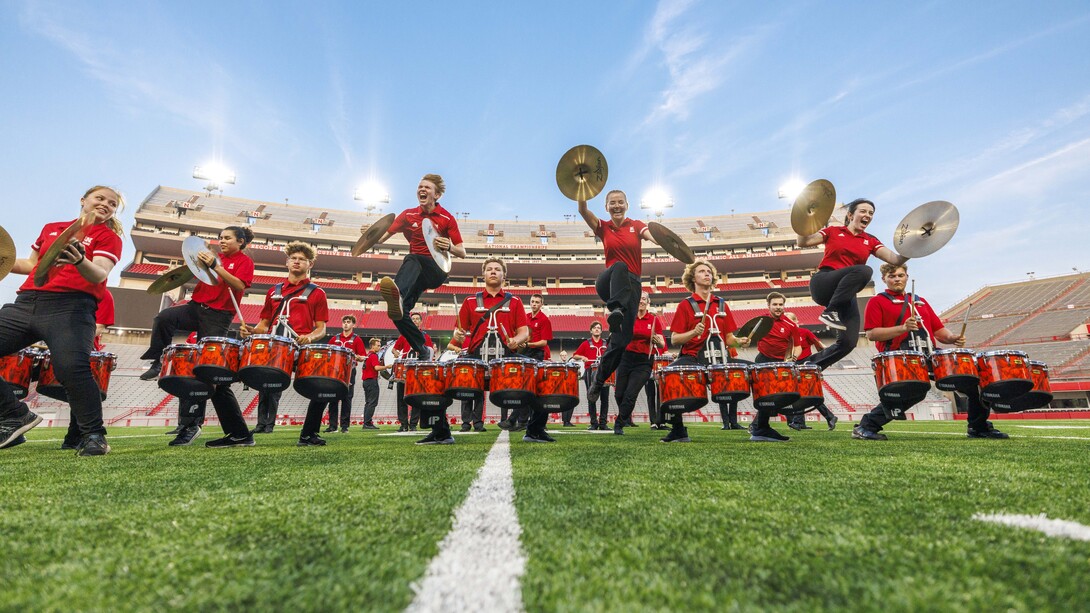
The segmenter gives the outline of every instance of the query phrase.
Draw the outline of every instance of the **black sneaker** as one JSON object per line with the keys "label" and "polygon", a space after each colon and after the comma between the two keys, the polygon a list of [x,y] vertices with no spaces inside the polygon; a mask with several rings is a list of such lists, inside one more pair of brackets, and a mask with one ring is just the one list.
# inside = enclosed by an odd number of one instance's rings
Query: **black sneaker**
{"label": "black sneaker", "polygon": [[819,321],[831,328],[839,330],[846,330],[846,326],[841,322],[838,314],[835,310],[827,309],[819,316]]}
{"label": "black sneaker", "polygon": [[349,428],[345,427],[343,428],[341,428],[339,432],[343,434],[345,434],[349,433]]}
{"label": "black sneaker", "polygon": [[205,446],[209,448],[225,448],[232,447],[255,446],[253,435],[247,434],[243,436],[238,436],[228,435],[221,438],[206,442]]}
{"label": "black sneaker", "polygon": [[772,428],[768,427],[766,428],[754,428],[749,441],[756,442],[785,442],[790,440],[790,438],[781,434]]}
{"label": "black sneaker", "polygon": [[562,427],[574,427],[574,424],[570,422],[564,422],[562,425]]}
{"label": "black sneaker", "polygon": [[89,434],[82,438],[76,452],[76,456],[100,456],[105,455],[111,450],[104,435],[100,434]]}
{"label": "black sneaker", "polygon": [[659,442],[670,443],[689,443],[691,440],[687,433],[687,428],[674,429],[672,428],[666,437],[661,438]]}
{"label": "black sneaker", "polygon": [[747,429],[747,428],[737,423],[732,423],[728,424],[728,429],[733,430],[743,430]]}
{"label": "black sneaker", "polygon": [[59,449],[64,450],[74,450],[78,449],[79,443],[80,438],[71,439],[65,436]]}
{"label": "black sneaker", "polygon": [[543,431],[537,432],[528,432],[522,437],[523,442],[534,443],[547,443],[556,442],[556,440]]}
{"label": "black sneaker", "polygon": [[308,436],[301,436],[296,445],[302,447],[307,446],[324,446],[327,444],[325,440],[317,434],[315,434]]}
{"label": "black sneaker", "polygon": [[978,429],[968,428],[967,433],[967,438],[982,439],[1009,439],[1009,435],[996,429],[989,423],[987,429]]}
{"label": "black sneaker", "polygon": [[326,433],[337,432],[337,428],[333,426],[329,426],[323,431]]}
{"label": "black sneaker", "polygon": [[468,423],[466,423],[461,425],[460,431],[463,432],[471,432],[472,430],[472,425]]}
{"label": "black sneaker", "polygon": [[363,430],[379,430],[380,428],[372,423],[370,424],[364,424],[362,427]]}
{"label": "black sneaker", "polygon": [[167,446],[183,446],[190,445],[194,440],[200,436],[202,429],[198,426],[192,426],[185,429],[176,436],[176,438],[169,442]]}
{"label": "black sneaker", "polygon": [[477,432],[485,432],[487,431],[486,427],[482,424],[477,424],[479,425],[474,426],[474,431]]}
{"label": "black sneaker", "polygon": [[632,419],[628,419],[625,424],[625,428],[626,427],[636,428],[639,427]]}
{"label": "black sneaker", "polygon": [[166,435],[176,436],[176,435],[180,434],[183,429],[183,427],[179,424],[172,429],[164,433]]}
{"label": "black sneaker", "polygon": [[603,386],[601,382],[595,380],[588,389],[587,395],[587,399],[588,403],[596,403],[599,399]]}
{"label": "black sneaker", "polygon": [[607,324],[611,335],[620,329],[623,323],[624,317],[624,309],[618,308],[611,311],[607,318]]}
{"label": "black sneaker", "polygon": [[399,433],[408,432],[408,427],[406,426],[400,426],[397,431]]}
{"label": "black sneaker", "polygon": [[141,374],[139,378],[145,381],[152,380],[158,378],[160,372],[162,368],[162,364],[158,361],[154,361],[151,365],[145,372]]}
{"label": "black sneaker", "polygon": [[598,430],[598,425],[596,422],[592,422],[588,427],[587,430],[589,431],[593,431]]}
{"label": "black sneaker", "polygon": [[615,435],[624,435],[624,426],[619,420],[614,422],[613,433]]}
{"label": "black sneaker", "polygon": [[507,420],[502,420],[496,425],[502,430],[508,430],[512,427],[510,422]]}
{"label": "black sneaker", "polygon": [[524,423],[515,423],[510,426],[509,431],[513,432],[524,431],[527,429],[527,425]]}
{"label": "black sneaker", "polygon": [[852,434],[852,439],[869,440],[882,441],[889,440],[887,436],[879,432],[872,431],[864,428],[860,425],[856,425],[853,429]]}
{"label": "black sneaker", "polygon": [[28,411],[25,415],[21,417],[8,418],[0,422],[0,448],[6,448],[18,437],[33,428],[41,422],[41,417],[32,412]]}
{"label": "black sneaker", "polygon": [[836,425],[839,420],[834,414],[827,420],[828,424],[828,430],[831,431],[835,430]]}
{"label": "black sneaker", "polygon": [[448,445],[456,443],[454,439],[449,433],[445,433],[445,438],[440,438],[433,429],[425,438],[418,441],[414,444],[421,445]]}
{"label": "black sneaker", "polygon": [[401,296],[396,284],[393,279],[387,276],[382,278],[379,283],[379,291],[383,298],[386,302],[388,315],[391,321],[396,321],[400,320],[404,317]]}
{"label": "black sneaker", "polygon": [[[22,444],[26,442],[27,440],[24,435],[20,435],[6,445],[0,447],[0,449],[6,449],[15,447]],[[64,448],[62,445],[62,449]]]}

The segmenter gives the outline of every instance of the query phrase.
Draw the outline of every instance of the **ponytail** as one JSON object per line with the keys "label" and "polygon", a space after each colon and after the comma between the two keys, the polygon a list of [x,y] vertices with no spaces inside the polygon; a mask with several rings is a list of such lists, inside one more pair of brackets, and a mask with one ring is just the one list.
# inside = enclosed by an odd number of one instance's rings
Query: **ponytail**
{"label": "ponytail", "polygon": [[250,228],[241,226],[229,226],[224,229],[231,231],[240,242],[240,250],[242,250],[254,240],[254,234]]}

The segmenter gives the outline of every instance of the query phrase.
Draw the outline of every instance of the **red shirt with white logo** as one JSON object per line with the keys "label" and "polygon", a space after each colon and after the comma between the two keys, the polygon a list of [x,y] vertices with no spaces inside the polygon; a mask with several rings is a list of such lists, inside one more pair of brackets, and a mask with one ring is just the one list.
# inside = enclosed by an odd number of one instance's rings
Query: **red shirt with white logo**
{"label": "red shirt with white logo", "polygon": [[330,338],[328,344],[344,347],[352,350],[358,356],[363,356],[367,354],[366,346],[363,340],[359,336],[354,333],[350,333],[347,337],[342,333],[338,333]]}
{"label": "red shirt with white logo", "polygon": [[664,326],[662,320],[649,311],[641,317],[637,316],[633,330],[633,339],[626,347],[626,351],[629,351],[646,355],[650,354],[651,348],[650,341],[652,333],[652,328],[655,335],[659,335],[663,334]]}
{"label": "red shirt with white logo", "polygon": [[825,254],[818,268],[827,268],[838,269],[856,265],[865,264],[870,255],[874,254],[883,244],[875,237],[865,232],[861,232],[857,235],[852,233],[844,226],[830,226],[823,228],[820,232],[825,238]]}
{"label": "red shirt with white logo", "polygon": [[[234,312],[234,305],[228,292],[233,291],[236,300],[241,302],[244,290],[234,290],[225,282],[221,280],[215,285],[210,285],[199,281],[190,300],[217,310]],[[253,260],[241,250],[228,256],[220,256],[221,267],[244,283],[245,288],[249,288],[252,284],[255,269]]]}
{"label": "red shirt with white logo", "polygon": [[[52,267],[48,274],[47,282],[41,287],[36,286],[34,279],[40,260],[40,256],[45,253],[63,231],[76,221],[56,222],[47,224],[42,230],[38,238],[32,245],[32,249],[39,254],[39,260],[17,292],[27,291],[43,291],[60,293],[81,292],[93,295],[97,301],[103,300],[106,292],[106,280],[96,284],[89,283],[72,264]],[[81,243],[85,250],[85,258],[106,257],[116,264],[120,261],[122,246],[122,239],[104,223],[97,223],[87,228]]]}
{"label": "red shirt with white logo", "polygon": [[[553,339],[553,334],[550,319],[540,310],[536,315],[532,314],[527,315],[527,324],[529,328],[530,335],[529,342],[535,342],[543,340],[547,341]],[[548,344],[543,347],[548,355]]]}
{"label": "red shirt with white logo", "polygon": [[591,339],[585,340],[578,348],[573,355],[581,356],[592,362],[598,360],[604,353],[606,349],[606,345],[603,339],[599,338],[596,342]]}
{"label": "red shirt with white logo", "polygon": [[642,273],[642,232],[647,226],[643,221],[626,218],[619,227],[615,226],[611,219],[603,220],[599,218],[597,227],[593,233],[603,241],[607,269],[618,261],[624,262],[631,273],[639,277]]}
{"label": "red shirt with white logo", "polygon": [[[303,335],[308,334],[316,328],[317,322],[328,322],[328,306],[325,292],[322,288],[316,287],[307,298],[305,303],[299,300],[292,300],[286,308],[289,316],[288,325],[298,334]],[[308,277],[293,285],[286,278],[283,282],[282,300],[274,300],[273,296],[277,286],[272,286],[268,291],[259,318],[270,322],[270,331],[275,330],[276,326],[276,319],[280,313],[281,306],[290,299],[303,293],[307,286],[312,282]]]}
{"label": "red shirt with white logo", "polygon": [[818,340],[815,334],[810,330],[800,326],[798,329],[799,330],[801,351],[798,360],[802,360],[809,357],[813,354],[813,349],[818,347]]}
{"label": "red shirt with white logo", "polygon": [[[904,292],[897,293],[887,290],[893,301],[881,294],[876,295],[869,300],[865,309],[864,322],[864,330],[898,326],[911,316],[911,307],[907,308]],[[936,344],[933,333],[937,330],[941,329],[945,326],[928,303],[921,297],[917,297],[915,305],[923,321],[922,328],[927,330],[931,338],[932,346]],[[880,352],[908,349],[908,346],[901,347],[908,337],[908,332],[888,341],[876,341],[876,348]]]}
{"label": "red shirt with white logo", "polygon": [[439,236],[446,237],[450,239],[452,245],[457,245],[463,242],[457,223],[453,216],[437,202],[431,213],[425,214],[420,206],[413,208],[407,209],[397,216],[387,232],[391,234],[402,233],[410,245],[410,253],[427,256],[431,256],[420,225],[423,219],[430,219]]}
{"label": "red shirt with white logo", "polygon": [[367,355],[364,361],[361,371],[361,380],[374,379],[379,375],[376,369],[379,365],[379,361],[377,352],[372,352]]}
{"label": "red shirt with white logo", "polygon": [[774,320],[771,329],[758,343],[757,348],[760,353],[768,357],[783,361],[791,358],[786,355],[788,347],[792,345],[797,346],[801,344],[801,336],[799,332],[799,327],[786,317],[781,316]]}
{"label": "red shirt with white logo", "polygon": [[[460,309],[457,322],[458,327],[471,336],[465,341],[464,345],[470,354],[478,352],[488,332],[488,322],[486,318],[478,327],[478,323],[487,313],[477,311],[477,295],[471,295],[464,300]],[[505,307],[508,311],[496,311],[496,320],[500,340],[506,345],[507,340],[516,335],[518,329],[528,324],[524,305],[519,297],[513,295]],[[486,288],[483,292],[482,306],[487,310],[502,301],[505,292],[501,290],[493,296]]]}
{"label": "red shirt with white logo", "polygon": [[[400,355],[404,355],[409,352],[414,351],[405,337],[399,335],[392,348],[397,351]],[[434,348],[434,344],[430,336],[426,333],[424,333],[425,341],[425,346]]]}
{"label": "red shirt with white logo", "polygon": [[[721,299],[715,301],[713,293],[711,304],[706,307],[705,302],[698,294],[694,293],[691,297],[696,301],[698,312],[694,312],[692,305],[688,299],[683,300],[678,306],[672,321],[672,332],[677,333],[683,333],[693,330],[702,320],[702,314],[708,318],[704,319],[705,329],[703,333],[691,339],[682,347],[681,354],[696,357],[704,347],[705,341],[709,337],[712,317],[718,315],[716,323],[723,336],[737,328],[733,317],[725,301]],[[736,353],[731,347],[730,352],[733,357]],[[722,304],[722,312],[718,306]]]}

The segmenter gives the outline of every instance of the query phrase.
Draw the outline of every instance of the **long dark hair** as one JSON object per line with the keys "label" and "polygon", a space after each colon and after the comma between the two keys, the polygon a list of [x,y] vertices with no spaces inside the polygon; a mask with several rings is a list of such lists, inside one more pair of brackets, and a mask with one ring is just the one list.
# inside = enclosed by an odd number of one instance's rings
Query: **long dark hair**
{"label": "long dark hair", "polygon": [[240,226],[229,226],[224,229],[233,232],[236,238],[240,240],[240,251],[244,249],[247,245],[251,243],[254,238],[254,234],[249,228]]}
{"label": "long dark hair", "polygon": [[857,198],[846,205],[847,207],[847,214],[843,225],[848,226],[851,217],[859,206],[864,203],[869,204],[874,208],[876,208],[873,202],[865,198]]}

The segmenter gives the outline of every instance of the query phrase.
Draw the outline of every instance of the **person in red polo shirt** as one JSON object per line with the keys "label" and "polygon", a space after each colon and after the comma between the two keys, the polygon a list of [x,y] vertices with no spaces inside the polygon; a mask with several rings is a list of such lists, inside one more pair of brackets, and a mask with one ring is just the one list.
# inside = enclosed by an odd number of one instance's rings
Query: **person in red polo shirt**
{"label": "person in red polo shirt", "polygon": [[664,324],[662,320],[648,311],[649,301],[649,293],[641,291],[637,314],[633,330],[633,339],[627,346],[617,369],[615,396],[618,406],[618,413],[614,425],[614,435],[623,435],[625,425],[635,426],[631,419],[638,395],[650,378],[655,349],[662,349],[667,345],[663,334]]}
{"label": "person in red polo shirt", "polygon": [[381,340],[377,338],[371,338],[368,342],[368,352],[364,360],[361,372],[361,386],[364,392],[364,417],[363,430],[376,430],[380,429],[373,422],[373,418],[379,397],[379,386],[377,378],[380,371],[388,369],[381,364],[378,357],[378,353],[381,347]]}
{"label": "person in red polo shirt", "polygon": [[612,190],[606,194],[605,209],[609,215],[609,220],[603,220],[588,210],[586,201],[578,201],[579,212],[596,237],[603,242],[607,268],[598,276],[595,284],[596,292],[609,310],[607,321],[610,332],[606,353],[602,357],[596,377],[588,390],[588,401],[593,402],[598,401],[604,381],[617,369],[626,347],[632,340],[633,328],[642,287],[642,240],[655,242],[643,221],[627,218],[628,205],[626,194],[620,190]]}
{"label": "person in red polo shirt", "polygon": [[[328,425],[326,432],[336,432],[339,423],[340,433],[347,433],[351,422],[351,412],[356,376],[356,364],[353,363],[347,395],[343,399],[330,401],[328,405]],[[357,362],[363,361],[367,353],[367,349],[362,338],[355,334],[356,317],[347,315],[342,318],[342,332],[334,335],[329,339],[328,344],[347,348],[353,351]]]}
{"label": "person in red polo shirt", "polygon": [[[715,295],[712,290],[717,274],[715,267],[707,260],[699,259],[686,266],[682,279],[684,286],[692,292],[691,296],[680,302],[671,323],[671,344],[680,348],[680,355],[669,366],[704,365],[717,361],[732,359],[736,355],[735,348],[748,345],[748,337],[735,337],[731,331],[738,327],[725,300]],[[684,414],[676,412],[670,416],[671,430],[661,442],[691,442],[683,420]],[[720,333],[714,336],[711,330],[713,320]],[[720,406],[721,410],[730,416],[732,408]],[[736,416],[736,401],[724,404],[733,405],[733,411]],[[764,426],[768,429],[766,414]]]}
{"label": "person in red polo shirt", "polygon": [[[938,342],[964,347],[965,338],[948,329],[924,298],[905,293],[908,278],[907,265],[886,264],[881,267],[882,280],[886,285],[886,290],[871,298],[867,303],[864,325],[868,340],[874,341],[879,352],[908,350],[911,336],[926,344],[929,340],[932,347]],[[967,434],[968,438],[1007,439],[1008,435],[994,428],[988,418],[990,409],[981,402],[979,387],[973,387],[953,394],[961,410],[967,412]],[[853,430],[852,438],[866,440],[888,440],[881,431],[894,417],[891,411],[879,403],[874,409],[864,416]],[[913,303],[919,315],[918,319],[912,316],[908,302]],[[919,398],[900,409],[905,410],[924,398]]]}
{"label": "person in red polo shirt", "polygon": [[[270,288],[259,316],[260,320],[252,331],[244,324],[240,328],[241,337],[246,338],[253,334],[272,334],[280,336],[295,334],[294,340],[300,345],[310,344],[325,337],[328,317],[328,306],[325,291],[310,281],[309,273],[317,256],[314,247],[296,240],[285,247],[288,274],[286,280]],[[325,406],[325,401],[310,400],[298,446],[322,446],[327,442],[318,435]],[[230,436],[220,440],[208,442],[207,446],[230,446]],[[278,321],[282,310],[286,310],[287,318],[286,327]],[[267,393],[279,397],[281,391]]]}
{"label": "person in red polo shirt", "polygon": [[861,198],[848,203],[844,226],[829,226],[810,236],[798,236],[797,243],[801,248],[825,244],[825,252],[817,272],[811,276],[810,291],[813,301],[827,309],[818,318],[831,328],[838,329],[836,342],[824,350],[810,357],[808,362],[817,364],[823,370],[849,354],[858,344],[861,320],[856,296],[873,277],[873,269],[865,264],[871,254],[890,264],[903,264],[908,260],[887,248],[875,237],[865,232],[872,220],[875,208],[871,201]]}
{"label": "person in red polo shirt", "polygon": [[439,174],[426,174],[418,184],[417,195],[419,206],[405,210],[397,216],[391,226],[378,242],[383,243],[395,234],[402,233],[409,244],[410,252],[404,259],[394,279],[383,277],[379,284],[380,292],[387,303],[388,315],[414,352],[426,360],[431,358],[431,349],[426,347],[424,335],[405,313],[411,313],[418,299],[425,291],[438,288],[446,282],[448,276],[434,260],[425,240],[421,226],[424,220],[430,220],[438,235],[434,243],[436,248],[463,259],[466,254],[460,232],[454,216],[439,204],[439,198],[445,193],[445,183]]}
{"label": "person in red polo shirt", "polygon": [[[104,455],[109,452],[99,389],[90,369],[90,355],[96,330],[95,317],[99,304],[106,294],[106,279],[120,258],[122,249],[121,226],[115,216],[123,207],[123,199],[117,190],[104,186],[94,186],[86,191],[80,201],[80,216],[91,224],[65,246],[40,287],[36,282],[40,254],[47,252],[63,231],[78,220],[46,224],[32,246],[30,256],[13,261],[11,272],[29,277],[20,287],[15,302],[0,308],[0,355],[12,355],[41,338],[49,349],[57,378],[65,388],[80,434],[76,454],[80,456]],[[26,439],[22,436],[42,420],[15,397],[11,385],[0,380],[0,449],[13,447]]]}
{"label": "person in red polo shirt", "polygon": [[[599,321],[593,321],[588,328],[592,338],[583,341],[572,355],[572,359],[584,363],[584,373],[583,377],[585,386],[589,390],[592,384],[592,365],[599,362],[606,350],[606,343],[601,339],[602,325]],[[607,426],[609,403],[609,394],[601,395],[597,401],[593,400],[588,400],[588,413],[590,420],[589,430],[608,430]],[[570,423],[570,413],[565,419]],[[599,400],[601,413],[598,412],[598,404]]]}
{"label": "person in red polo shirt", "polygon": [[[795,361],[803,363],[814,353],[814,349],[821,350],[825,349],[825,345],[808,329],[798,325],[798,318],[792,312],[784,312],[783,317],[797,326],[798,336],[798,341],[795,352]],[[815,408],[826,420],[830,431],[835,429],[838,419],[823,402]],[[805,415],[793,415],[788,419],[788,424],[792,429],[799,430],[811,429],[805,422]]]}

